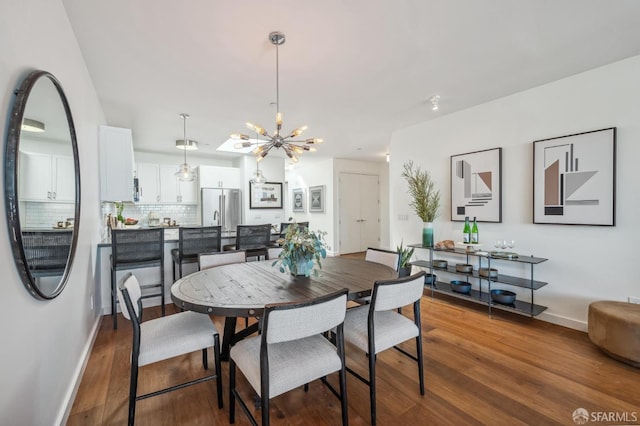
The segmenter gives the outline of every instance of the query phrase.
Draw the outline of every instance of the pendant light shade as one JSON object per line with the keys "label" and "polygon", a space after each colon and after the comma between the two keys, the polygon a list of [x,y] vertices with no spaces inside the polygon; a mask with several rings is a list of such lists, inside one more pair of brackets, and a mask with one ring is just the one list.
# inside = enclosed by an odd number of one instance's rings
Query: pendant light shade
{"label": "pendant light shade", "polygon": [[186,154],[188,149],[187,146],[194,144],[197,148],[197,142],[188,140],[186,136],[186,121],[189,117],[189,115],[183,113],[179,115],[183,120],[183,139],[180,141],[176,141],[176,146],[178,146],[178,142],[182,142],[182,147],[180,148],[184,150],[184,163],[179,166],[179,170],[175,174],[179,181],[184,182],[191,182],[195,180],[196,175],[195,171],[191,168],[187,162]]}

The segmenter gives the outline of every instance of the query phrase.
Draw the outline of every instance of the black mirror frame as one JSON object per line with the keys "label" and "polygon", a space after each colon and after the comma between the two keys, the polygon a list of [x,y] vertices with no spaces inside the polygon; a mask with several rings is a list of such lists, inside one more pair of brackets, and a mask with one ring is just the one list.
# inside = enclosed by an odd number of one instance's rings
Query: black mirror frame
{"label": "black mirror frame", "polygon": [[[38,299],[45,300],[52,299],[58,296],[66,286],[76,248],[80,221],[80,179],[79,156],[75,128],[68,101],[60,83],[51,73],[41,70],[34,70],[22,82],[19,89],[14,92],[16,96],[11,114],[4,155],[5,205],[9,235],[14,259],[18,271],[23,283],[31,295]],[[47,78],[54,84],[64,108],[71,140],[75,173],[75,211],[74,226],[71,247],[63,275],[54,292],[50,293],[43,293],[37,286],[35,280],[29,271],[22,238],[22,230],[19,217],[18,182],[18,157],[22,123],[28,98],[35,84],[41,78]]]}

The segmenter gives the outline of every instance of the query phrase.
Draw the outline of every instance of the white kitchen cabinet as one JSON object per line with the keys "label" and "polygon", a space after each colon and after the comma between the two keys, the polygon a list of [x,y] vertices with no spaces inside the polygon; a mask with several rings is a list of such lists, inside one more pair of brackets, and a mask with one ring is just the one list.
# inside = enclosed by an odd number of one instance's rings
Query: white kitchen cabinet
{"label": "white kitchen cabinet", "polygon": [[138,179],[138,183],[139,203],[150,204],[158,203],[160,199],[159,164],[141,163],[137,163],[136,168],[136,175]]}
{"label": "white kitchen cabinet", "polygon": [[133,201],[133,152],[132,133],[130,129],[112,127],[108,126],[99,126],[99,133],[100,186],[100,197],[102,201]]}
{"label": "white kitchen cabinet", "polygon": [[139,203],[150,204],[160,203],[171,204],[197,204],[197,180],[190,182],[180,182],[175,175],[177,167],[173,165],[161,165],[149,163],[138,163],[136,170],[138,180],[139,194]]}
{"label": "white kitchen cabinet", "polygon": [[161,165],[159,169],[160,189],[160,201],[167,203],[177,203],[181,201],[178,195],[178,183],[175,174],[176,170],[176,166],[166,165]]}
{"label": "white kitchen cabinet", "polygon": [[200,188],[241,188],[241,174],[239,168],[232,167],[208,166],[202,165],[204,166],[199,166],[199,176]]}
{"label": "white kitchen cabinet", "polygon": [[64,202],[75,203],[75,179],[73,158],[69,157],[38,153],[20,151],[20,199],[26,201],[41,201]]}

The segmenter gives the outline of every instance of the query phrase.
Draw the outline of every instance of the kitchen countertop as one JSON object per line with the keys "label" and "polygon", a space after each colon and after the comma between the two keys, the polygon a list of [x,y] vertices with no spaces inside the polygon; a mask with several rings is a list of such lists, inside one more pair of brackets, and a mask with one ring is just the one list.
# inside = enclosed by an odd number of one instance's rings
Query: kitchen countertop
{"label": "kitchen countertop", "polygon": [[[178,243],[179,239],[177,230],[181,227],[179,226],[172,227],[167,226],[153,227],[148,227],[145,226],[137,228],[123,228],[126,229],[151,229],[162,228],[169,231],[176,231],[174,232],[165,233],[165,244],[169,244]],[[223,231],[221,236],[223,240],[230,240],[235,239],[236,231]],[[99,248],[106,247],[111,247],[110,239],[106,239],[101,241],[98,245]],[[278,233],[272,233],[272,237],[280,235],[279,231]]]}

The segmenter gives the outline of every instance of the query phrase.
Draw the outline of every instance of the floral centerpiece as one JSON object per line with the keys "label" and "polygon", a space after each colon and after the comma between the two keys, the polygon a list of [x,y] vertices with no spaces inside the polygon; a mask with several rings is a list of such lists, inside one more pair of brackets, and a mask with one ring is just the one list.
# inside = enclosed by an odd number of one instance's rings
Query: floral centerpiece
{"label": "floral centerpiece", "polygon": [[320,231],[314,232],[305,227],[300,226],[294,222],[287,229],[283,237],[276,242],[283,248],[277,259],[273,262],[272,266],[279,264],[281,273],[288,269],[292,275],[303,275],[307,277],[313,272],[314,276],[318,276],[318,270],[314,267],[315,263],[321,269],[321,259],[326,258],[326,251],[327,247],[325,243],[324,238],[327,233]]}

